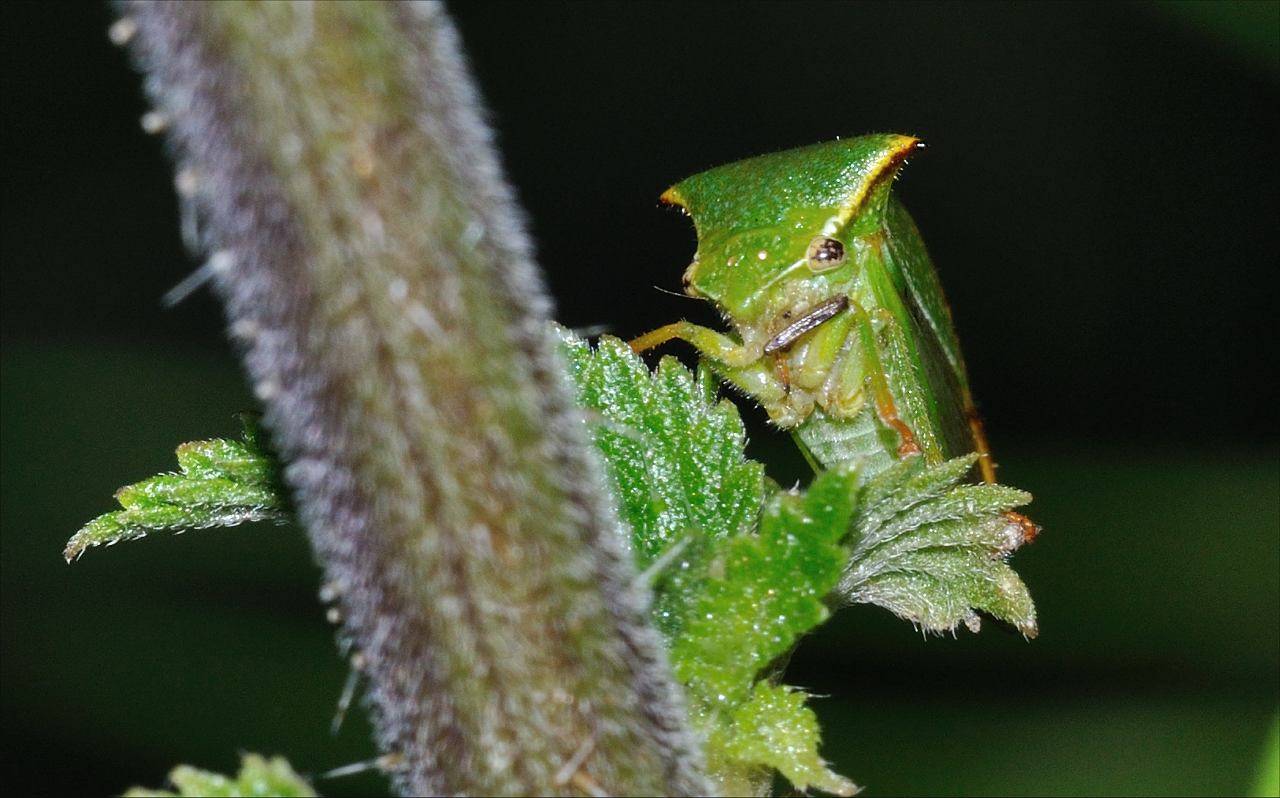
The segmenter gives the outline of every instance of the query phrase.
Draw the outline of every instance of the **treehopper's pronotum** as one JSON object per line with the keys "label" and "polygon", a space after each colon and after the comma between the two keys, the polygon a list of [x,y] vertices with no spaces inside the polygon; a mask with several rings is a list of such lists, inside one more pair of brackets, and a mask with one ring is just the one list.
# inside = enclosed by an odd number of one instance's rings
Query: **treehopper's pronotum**
{"label": "treehopper's pronotum", "polygon": [[723,378],[759,403],[778,426],[792,431],[812,463],[823,468],[853,462],[873,473],[904,457],[920,454],[930,463],[977,451],[982,479],[995,481],[984,432],[974,407],[956,333],[937,275],[914,223],[890,189],[905,159],[922,145],[914,136],[879,134],[824,143],[744,160],[700,173],[677,184],[662,195],[662,201],[680,206],[692,217],[698,235],[697,253],[683,276],[687,294],[713,301],[733,329],[725,334],[681,320],[633,339],[632,348],[641,352],[675,338],[688,341]]}

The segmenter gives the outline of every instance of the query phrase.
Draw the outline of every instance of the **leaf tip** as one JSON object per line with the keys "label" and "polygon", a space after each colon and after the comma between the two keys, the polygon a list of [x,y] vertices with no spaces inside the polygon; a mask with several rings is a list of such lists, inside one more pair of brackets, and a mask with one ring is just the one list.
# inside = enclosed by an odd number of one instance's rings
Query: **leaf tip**
{"label": "leaf tip", "polygon": [[[1042,527],[1023,514],[1013,511],[1005,512],[1005,517],[1019,528],[1021,535],[1020,545],[1030,544],[1036,540],[1042,531]],[[1028,502],[1031,500],[1028,495]]]}

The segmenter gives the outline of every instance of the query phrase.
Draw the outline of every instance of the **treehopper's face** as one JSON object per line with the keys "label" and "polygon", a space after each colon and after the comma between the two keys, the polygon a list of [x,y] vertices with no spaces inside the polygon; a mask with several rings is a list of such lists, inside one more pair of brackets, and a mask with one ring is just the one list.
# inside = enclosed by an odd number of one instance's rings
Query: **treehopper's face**
{"label": "treehopper's face", "polygon": [[892,177],[919,141],[904,135],[867,136],[750,159],[710,170],[683,181],[663,195],[664,200],[681,206],[692,216],[698,233],[698,251],[683,277],[688,294],[712,300],[745,337],[776,328],[798,311],[839,293],[852,293],[871,245],[868,239],[879,231]]}

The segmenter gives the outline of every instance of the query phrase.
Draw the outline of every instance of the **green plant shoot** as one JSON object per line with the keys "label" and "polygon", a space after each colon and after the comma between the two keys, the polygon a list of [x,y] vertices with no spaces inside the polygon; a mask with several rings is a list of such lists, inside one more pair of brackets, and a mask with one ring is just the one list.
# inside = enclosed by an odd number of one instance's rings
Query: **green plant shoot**
{"label": "green plant shoot", "polygon": [[728,335],[682,320],[633,339],[632,348],[641,352],[675,338],[691,343],[716,372],[761,405],[776,425],[792,431],[814,467],[853,463],[873,474],[908,456],[921,453],[930,465],[975,451],[983,480],[995,482],[986,440],[971,397],[964,362],[941,285],[914,222],[891,192],[892,182],[908,156],[922,145],[914,136],[879,134],[829,142],[739,161],[695,175],[670,188],[660,199],[683,208],[694,220],[698,241],[696,256],[683,275],[687,294],[714,302],[734,330]]}

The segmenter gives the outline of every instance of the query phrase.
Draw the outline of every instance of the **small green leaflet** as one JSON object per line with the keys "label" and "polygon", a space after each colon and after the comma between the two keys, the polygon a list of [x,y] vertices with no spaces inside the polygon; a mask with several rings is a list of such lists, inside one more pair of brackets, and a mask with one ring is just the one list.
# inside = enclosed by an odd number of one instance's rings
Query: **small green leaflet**
{"label": "small green leaflet", "polygon": [[[821,474],[806,493],[777,492],[766,503],[758,532],[719,541],[708,558],[695,565],[705,575],[692,599],[692,616],[681,637],[671,642],[671,657],[678,677],[685,686],[696,719],[709,728],[708,760],[715,762],[723,758],[738,767],[725,768],[730,777],[753,766],[775,768],[801,791],[813,787],[842,796],[856,792],[855,784],[829,770],[817,752],[820,733],[816,717],[804,703],[804,693],[776,683],[781,663],[802,637],[831,615],[825,600],[839,580],[848,552],[838,544],[848,531],[856,487],[856,473],[831,471]],[[725,778],[725,794],[740,794],[744,785]]]}
{"label": "small green leaflet", "polygon": [[273,796],[281,798],[307,798],[317,794],[309,784],[297,774],[283,757],[265,758],[256,754],[245,754],[242,758],[240,771],[234,778],[184,765],[173,768],[168,777],[176,792],[135,787],[125,793],[126,798],[176,798],[180,796],[204,796],[234,798],[245,796]]}
{"label": "small green leaflet", "polygon": [[932,633],[953,632],[960,623],[977,632],[980,611],[1012,625],[1030,639],[1038,634],[1035,608],[1027,588],[1005,560],[1022,544],[1034,538],[1035,528],[1009,511],[1032,500],[1029,494],[1006,486],[962,483],[978,455],[972,454],[927,467],[919,456],[897,464],[872,479],[860,495],[851,538],[852,553],[837,592],[845,602],[877,604]]}
{"label": "small green leaflet", "polygon": [[291,516],[285,493],[278,480],[278,465],[273,455],[264,449],[256,420],[250,414],[242,414],[243,436],[241,441],[217,439],[184,443],[176,451],[180,473],[161,474],[117,490],[115,497],[123,509],[102,515],[89,522],[69,540],[63,555],[68,562],[80,557],[87,548],[141,538],[152,532],[182,532],[189,529],[231,526],[246,522],[266,520],[284,524]]}

